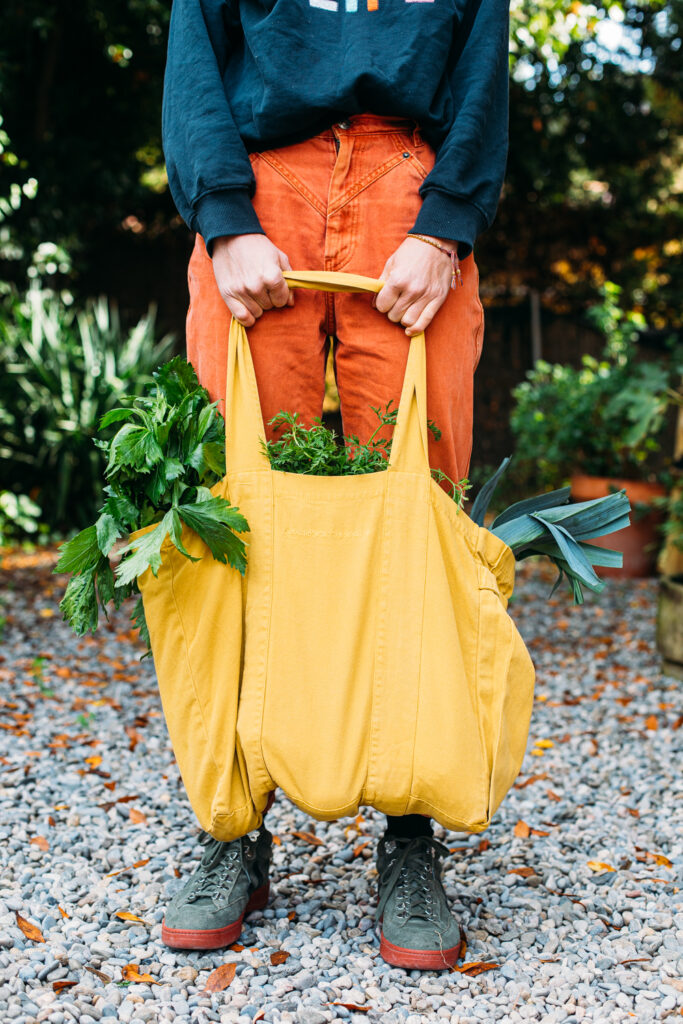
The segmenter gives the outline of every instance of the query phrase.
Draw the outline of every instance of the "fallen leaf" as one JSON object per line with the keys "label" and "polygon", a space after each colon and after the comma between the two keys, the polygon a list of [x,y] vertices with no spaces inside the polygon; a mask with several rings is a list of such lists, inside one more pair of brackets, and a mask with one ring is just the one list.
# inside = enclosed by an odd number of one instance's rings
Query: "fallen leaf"
{"label": "fallen leaf", "polygon": [[132,823],[136,824],[141,823],[147,823],[147,818],[143,813],[136,809],[131,807],[129,811],[129,819]]}
{"label": "fallen leaf", "polygon": [[530,751],[530,752],[532,756],[538,756],[536,757],[544,756],[545,752],[543,749],[535,748]]}
{"label": "fallen leaf", "polygon": [[105,984],[111,983],[112,979],[109,975],[89,965],[85,965],[85,970],[89,972],[95,976]]}
{"label": "fallen leaf", "polygon": [[280,846],[282,841],[281,842],[281,838],[277,835],[273,834],[272,839],[273,843],[278,846]]}
{"label": "fallen leaf", "polygon": [[508,869],[508,873],[513,873],[524,877],[528,877],[532,876],[536,874],[535,870],[529,866],[523,866],[525,867],[514,868]]}
{"label": "fallen leaf", "polygon": [[245,947],[240,944],[236,943],[234,944],[233,944],[228,947],[231,951],[236,952],[240,952],[244,951]]}
{"label": "fallen leaf", "polygon": [[339,1006],[353,1012],[362,1013],[369,1013],[372,1008],[371,1006],[336,1001],[334,1002],[330,1002],[326,1005],[333,1006]]}
{"label": "fallen leaf", "polygon": [[484,852],[490,848],[491,843],[489,839],[484,838],[479,841],[478,848],[478,852]]}
{"label": "fallen leaf", "polygon": [[78,982],[71,980],[58,980],[52,983],[53,990],[58,993],[66,989],[76,986]]}
{"label": "fallen leaf", "polygon": [[117,911],[114,916],[124,921],[135,922],[141,923],[145,924],[144,920],[138,916],[129,912],[123,911]]}
{"label": "fallen leaf", "polygon": [[223,991],[230,985],[235,976],[237,966],[235,962],[229,962],[221,965],[212,972],[209,976],[203,991],[210,994]]}
{"label": "fallen leaf", "polygon": [[256,1024],[256,1022],[264,1020],[265,1016],[265,1011],[261,1011],[253,1018],[254,1024]]}
{"label": "fallen leaf", "polygon": [[562,797],[552,790],[547,788],[546,793],[548,798],[559,803],[562,799]]}
{"label": "fallen leaf", "polygon": [[47,839],[43,836],[38,835],[31,838],[29,843],[35,845],[44,851],[49,850],[49,843]]}
{"label": "fallen leaf", "polygon": [[652,714],[646,719],[645,724],[646,728],[653,731],[657,730],[659,726],[659,723],[656,715]]}
{"label": "fallen leaf", "polygon": [[647,962],[652,959],[649,957],[643,957],[641,958],[633,958],[618,962],[622,965],[637,962]]}
{"label": "fallen leaf", "polygon": [[362,852],[364,848],[368,846],[369,841],[364,841],[356,846],[353,851],[353,859],[357,858]]}
{"label": "fallen leaf", "polygon": [[291,921],[295,920],[296,916],[296,912],[292,910],[288,913],[287,918],[290,922]]}
{"label": "fallen leaf", "polygon": [[159,984],[151,975],[139,973],[139,964],[132,963],[122,966],[122,977],[123,981],[138,983]]}
{"label": "fallen leaf", "polygon": [[473,977],[478,975],[483,972],[498,968],[500,967],[500,964],[492,962],[478,962],[467,963],[459,967],[453,967],[452,970]]}
{"label": "fallen leaf", "polygon": [[58,909],[63,919],[67,919],[71,916],[60,906],[62,905],[58,905]]}
{"label": "fallen leaf", "polygon": [[318,846],[324,845],[321,839],[312,832],[295,831],[292,834],[296,837],[311,845]]}
{"label": "fallen leaf", "polygon": [[668,868],[672,868],[673,866],[672,862],[664,855],[647,852],[647,857],[653,859],[658,866],[664,866]]}
{"label": "fallen leaf", "polygon": [[16,923],[26,938],[32,941],[41,943],[46,941],[45,940],[41,931],[38,927],[24,918],[17,912],[15,912]]}
{"label": "fallen leaf", "polygon": [[525,838],[529,837],[530,833],[530,827],[527,823],[520,819],[517,823],[514,828],[514,835],[518,837]]}
{"label": "fallen leaf", "polygon": [[271,954],[270,959],[272,965],[278,965],[284,963],[289,957],[291,953],[281,950]]}
{"label": "fallen leaf", "polygon": [[546,836],[550,835],[550,832],[541,830],[534,828],[530,828],[530,834],[535,835],[542,836]]}
{"label": "fallen leaf", "polygon": [[41,608],[39,611],[39,615],[44,618],[52,618],[55,614],[54,609],[50,608]]}
{"label": "fallen leaf", "polygon": [[628,808],[627,806],[627,810],[630,815],[636,818],[639,818],[639,813],[638,809],[634,808]]}
{"label": "fallen leaf", "polygon": [[535,746],[545,749],[552,748],[554,745],[553,741],[548,739],[542,739],[535,742]]}
{"label": "fallen leaf", "polygon": [[541,773],[539,774],[534,774],[530,776],[525,780],[514,784],[514,788],[522,789],[531,784],[537,781],[544,780],[548,778],[548,773]]}
{"label": "fallen leaf", "polygon": [[592,861],[587,862],[587,866],[594,872],[614,872],[616,869],[612,866],[603,862],[591,860]]}

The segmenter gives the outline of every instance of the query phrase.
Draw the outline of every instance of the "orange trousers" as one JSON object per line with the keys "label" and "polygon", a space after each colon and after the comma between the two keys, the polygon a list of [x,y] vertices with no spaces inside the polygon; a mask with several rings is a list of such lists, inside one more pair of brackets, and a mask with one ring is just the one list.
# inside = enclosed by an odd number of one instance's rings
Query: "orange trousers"
{"label": "orange trousers", "polygon": [[[435,162],[435,154],[413,121],[361,113],[303,142],[250,155],[257,186],[253,204],[268,238],[287,255],[294,270],[327,270],[351,272],[378,278],[387,259],[400,244],[415,221],[422,200],[417,190]],[[322,413],[329,336],[334,337],[333,355],[344,432],[366,441],[379,422],[370,407],[399,401],[410,341],[403,328],[372,307],[370,295],[325,293],[296,289],[294,306],[266,311],[248,331],[267,439],[274,437],[266,423],[280,411],[299,412],[307,427]],[[479,271],[472,252],[461,264],[463,285],[451,291],[427,330],[427,413],[442,433],[438,443],[430,433],[430,464],[457,481],[468,474],[472,448],[473,378],[483,347],[484,315],[479,296]],[[204,241],[198,233],[188,268],[190,303],[187,318],[187,356],[213,400],[224,400],[230,313],[219,292]]]}

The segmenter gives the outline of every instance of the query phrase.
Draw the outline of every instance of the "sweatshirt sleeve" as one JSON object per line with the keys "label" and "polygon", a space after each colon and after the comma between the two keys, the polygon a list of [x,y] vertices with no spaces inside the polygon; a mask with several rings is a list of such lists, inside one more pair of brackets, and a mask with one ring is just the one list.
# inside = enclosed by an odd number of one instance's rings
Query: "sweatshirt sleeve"
{"label": "sweatshirt sleeve", "polygon": [[420,187],[423,203],[412,231],[458,242],[458,256],[464,258],[471,253],[477,236],[492,224],[496,213],[506,168],[509,132],[509,0],[469,0],[461,24],[454,41],[454,54],[450,69],[450,82],[453,101],[453,120],[447,135],[438,149],[435,165]]}
{"label": "sweatshirt sleeve", "polygon": [[[264,232],[251,202],[256,186],[248,154],[235,124],[223,84],[222,74],[227,62],[230,42],[230,25],[222,20],[229,15],[232,0],[173,0],[170,22],[162,102],[162,143],[171,194],[179,213],[190,229],[201,233],[211,256],[213,243],[218,236]],[[234,32],[238,32],[239,22],[233,21]]]}

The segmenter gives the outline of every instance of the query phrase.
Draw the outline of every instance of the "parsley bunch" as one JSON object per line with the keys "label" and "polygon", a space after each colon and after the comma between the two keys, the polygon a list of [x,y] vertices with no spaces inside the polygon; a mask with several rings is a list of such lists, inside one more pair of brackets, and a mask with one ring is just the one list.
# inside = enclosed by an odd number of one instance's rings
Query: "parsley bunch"
{"label": "parsley bunch", "polygon": [[[298,413],[280,412],[269,423],[275,432],[284,431],[277,440],[260,442],[273,469],[293,473],[329,476],[365,474],[387,469],[391,452],[392,438],[381,438],[377,436],[384,426],[395,426],[398,410],[390,400],[385,407],[370,407],[380,421],[366,443],[361,444],[357,435],[344,435],[340,440],[334,431],[324,425],[319,417],[314,419],[312,427],[306,428],[302,424]],[[461,507],[465,492],[471,485],[466,478],[455,484],[442,470],[432,470],[432,475],[438,482],[447,481],[452,499]],[[439,428],[429,419],[428,428],[438,442],[441,436]]]}
{"label": "parsley bunch", "polygon": [[[181,531],[183,522],[198,534],[218,562],[231,565],[243,574],[246,567],[245,544],[238,535],[250,529],[244,517],[223,498],[213,496],[209,488],[225,476],[224,422],[204,388],[199,385],[193,367],[178,356],[153,373],[154,385],[150,393],[134,399],[128,407],[112,409],[99,423],[102,430],[115,423],[123,424],[111,439],[94,441],[107,456],[105,502],[96,521],[62,546],[55,572],[72,573],[59,608],[78,636],[97,627],[100,607],[105,614],[109,603],[118,609],[125,598],[139,592],[136,578],[150,567],[155,576],[161,564],[161,545],[168,536],[181,554],[195,561],[182,544]],[[108,559],[117,540],[150,524],[156,527],[120,549],[121,559],[114,572]],[[139,595],[131,617],[150,647],[142,600]]]}

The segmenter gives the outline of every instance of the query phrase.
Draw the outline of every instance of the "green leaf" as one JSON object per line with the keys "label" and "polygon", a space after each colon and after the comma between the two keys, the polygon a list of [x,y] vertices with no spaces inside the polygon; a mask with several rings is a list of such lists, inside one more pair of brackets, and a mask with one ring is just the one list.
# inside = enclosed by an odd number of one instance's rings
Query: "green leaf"
{"label": "green leaf", "polygon": [[127,545],[122,550],[123,556],[116,570],[116,587],[120,587],[131,582],[150,568],[155,577],[161,564],[160,548],[169,532],[169,528],[172,521],[172,515],[170,510],[155,528]]}
{"label": "green leaf", "polygon": [[215,497],[207,501],[192,505],[180,505],[177,510],[183,521],[206,543],[215,559],[224,564],[226,562],[243,574],[246,568],[245,544],[233,531],[242,532],[248,531],[248,525],[244,517],[223,498]]}
{"label": "green leaf", "polygon": [[479,491],[468,516],[478,525],[483,527],[485,515],[499,479],[502,475],[511,461],[511,457],[509,456],[504,458],[502,462],[491,478],[482,485]]}
{"label": "green leaf", "polygon": [[81,573],[95,568],[101,556],[97,538],[96,526],[92,525],[83,530],[73,538],[60,547],[60,557],[54,569],[54,573]]}
{"label": "green leaf", "polygon": [[95,571],[86,571],[72,577],[68,582],[64,596],[59,606],[64,618],[70,625],[77,635],[82,636],[89,630],[94,631],[98,624],[98,612],[95,585]]}
{"label": "green leaf", "polygon": [[110,514],[105,512],[101,514],[95,524],[98,546],[101,553],[106,556],[109,554],[115,542],[123,535],[124,531],[120,525]]}
{"label": "green leaf", "polygon": [[119,422],[125,420],[129,420],[135,417],[135,410],[130,408],[114,408],[108,412],[101,418],[99,426],[100,430],[104,429],[113,423]]}

